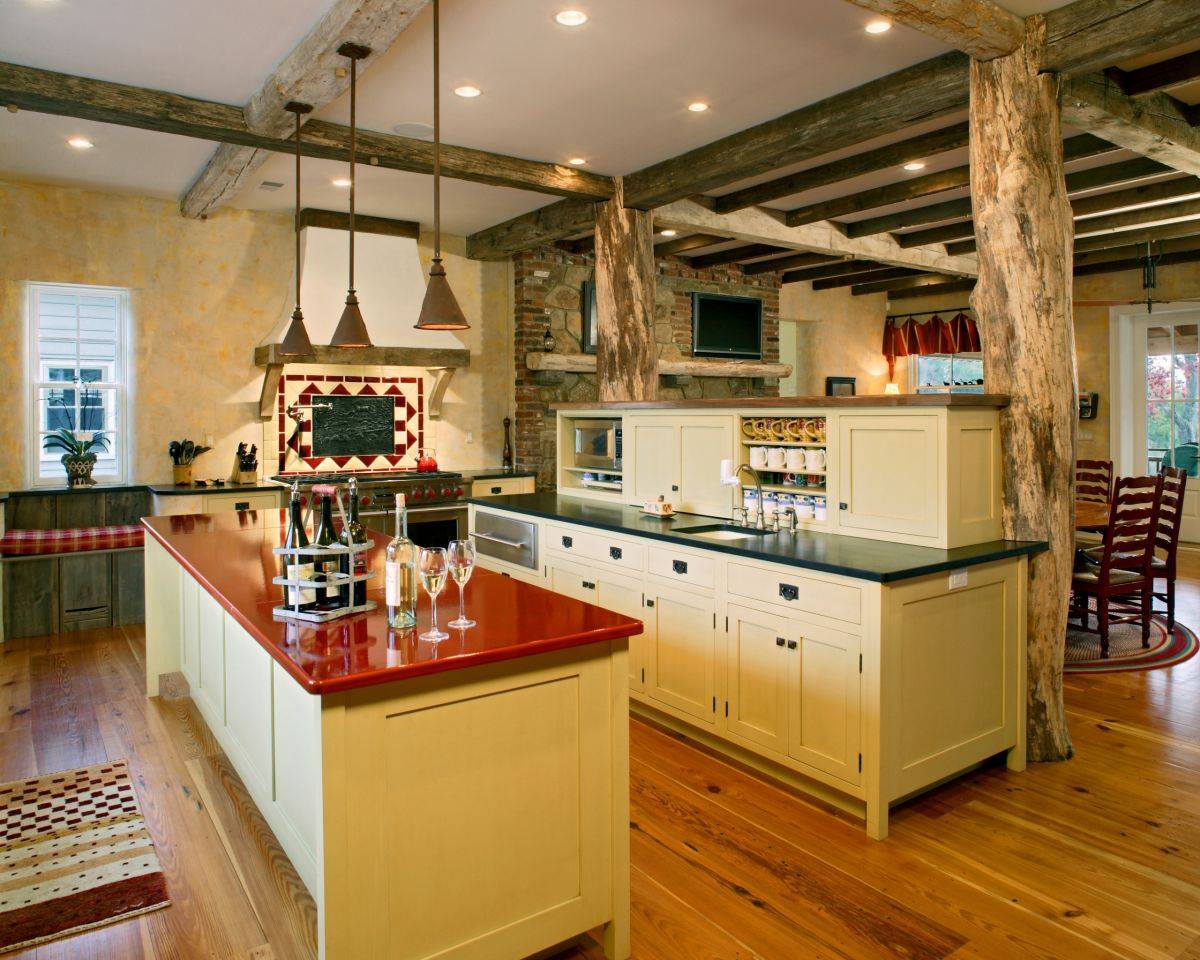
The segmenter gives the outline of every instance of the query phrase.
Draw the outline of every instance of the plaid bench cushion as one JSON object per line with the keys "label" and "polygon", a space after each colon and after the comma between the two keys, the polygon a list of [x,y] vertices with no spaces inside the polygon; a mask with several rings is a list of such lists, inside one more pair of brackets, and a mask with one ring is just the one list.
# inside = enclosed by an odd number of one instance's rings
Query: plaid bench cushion
{"label": "plaid bench cushion", "polygon": [[0,556],[47,555],[91,551],[141,547],[144,543],[144,528],[135,524],[98,527],[42,530],[38,529],[15,529],[6,532],[0,540]]}

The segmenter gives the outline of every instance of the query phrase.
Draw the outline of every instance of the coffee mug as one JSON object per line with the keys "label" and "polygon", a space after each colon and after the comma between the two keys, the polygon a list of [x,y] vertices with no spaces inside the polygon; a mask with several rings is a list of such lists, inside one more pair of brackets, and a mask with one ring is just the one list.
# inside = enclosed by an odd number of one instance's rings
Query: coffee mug
{"label": "coffee mug", "polygon": [[786,452],[786,457],[785,461],[787,470],[794,473],[802,472],[806,469],[807,460],[805,450],[801,448],[788,448]]}
{"label": "coffee mug", "polygon": [[764,418],[759,418],[754,421],[755,439],[766,440],[771,438],[770,421]]}
{"label": "coffee mug", "polygon": [[784,418],[770,421],[770,429],[772,437],[776,440],[784,441],[788,439],[787,422]]}
{"label": "coffee mug", "polygon": [[772,470],[784,470],[786,463],[786,454],[784,448],[778,447],[772,447],[767,450],[767,467]]}
{"label": "coffee mug", "polygon": [[743,419],[741,423],[741,432],[746,439],[754,439],[756,436],[755,421],[750,419]]}
{"label": "coffee mug", "polygon": [[759,446],[750,448],[750,453],[749,458],[750,466],[756,469],[762,469],[767,466],[768,458],[767,448]]}
{"label": "coffee mug", "polygon": [[806,421],[804,425],[807,438],[811,441],[818,441],[823,438],[825,430],[825,423],[823,418],[813,418]]}
{"label": "coffee mug", "polygon": [[804,421],[798,418],[791,418],[786,421],[786,431],[791,440],[798,441],[803,440],[805,436]]}
{"label": "coffee mug", "polygon": [[807,471],[824,471],[827,464],[827,460],[826,451],[822,448],[807,448],[804,453],[804,458],[805,462],[804,467]]}

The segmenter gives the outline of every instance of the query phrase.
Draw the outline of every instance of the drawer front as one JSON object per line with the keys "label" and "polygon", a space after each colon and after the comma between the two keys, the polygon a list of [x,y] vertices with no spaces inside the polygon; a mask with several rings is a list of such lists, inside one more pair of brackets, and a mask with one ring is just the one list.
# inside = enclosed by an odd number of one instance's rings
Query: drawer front
{"label": "drawer front", "polygon": [[261,510],[278,509],[281,504],[280,494],[273,492],[260,492],[209,494],[204,497],[206,511],[210,513],[222,512],[232,510]]}
{"label": "drawer front", "polygon": [[154,514],[159,516],[170,515],[186,515],[199,514],[205,512],[204,495],[187,495],[155,494],[153,498],[153,508]]}
{"label": "drawer front", "polygon": [[711,557],[685,553],[654,547],[650,547],[648,554],[648,572],[664,579],[683,584],[709,589],[715,587],[715,577],[716,561]]}
{"label": "drawer front", "polygon": [[728,568],[728,593],[736,595],[854,624],[861,623],[862,591],[856,587],[814,579],[783,570],[730,562]]}
{"label": "drawer front", "polygon": [[473,481],[471,493],[475,497],[482,497],[521,494],[534,492],[535,482],[534,477],[509,477],[480,480]]}
{"label": "drawer front", "polygon": [[538,569],[538,523],[482,510],[475,510],[472,533],[478,554],[531,570]]}
{"label": "drawer front", "polygon": [[645,568],[645,548],[642,543],[619,538],[600,531],[572,526],[546,525],[543,545],[549,550],[584,561],[600,561],[618,566],[630,572],[641,573]]}

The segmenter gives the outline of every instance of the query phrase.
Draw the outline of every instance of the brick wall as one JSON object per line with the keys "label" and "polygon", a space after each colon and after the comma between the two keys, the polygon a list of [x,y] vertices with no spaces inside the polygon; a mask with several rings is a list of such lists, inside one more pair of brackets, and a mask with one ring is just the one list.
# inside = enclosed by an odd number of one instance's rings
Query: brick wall
{"label": "brick wall", "polygon": [[[514,257],[514,354],[516,374],[515,390],[514,453],[517,468],[537,470],[539,490],[555,486],[556,439],[555,418],[549,406],[560,401],[592,402],[598,398],[595,374],[534,373],[525,366],[525,354],[542,349],[543,336],[549,323],[559,353],[581,353],[581,284],[593,276],[594,260],[590,254],[571,254],[553,247],[522,252]],[[762,298],[764,361],[775,362],[779,360],[779,273],[744,275],[736,265],[696,269],[679,257],[663,257],[656,260],[657,276],[654,319],[659,358],[683,359],[692,355],[691,293],[700,291]],[[777,381],[698,377],[673,383],[660,379],[660,399],[778,395]]]}

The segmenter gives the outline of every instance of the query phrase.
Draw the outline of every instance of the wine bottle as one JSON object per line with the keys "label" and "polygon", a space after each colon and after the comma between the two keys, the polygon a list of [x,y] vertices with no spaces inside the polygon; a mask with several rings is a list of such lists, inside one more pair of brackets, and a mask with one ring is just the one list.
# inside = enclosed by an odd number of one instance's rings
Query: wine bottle
{"label": "wine bottle", "polygon": [[407,536],[407,512],[404,494],[396,494],[395,535],[387,546],[385,557],[385,589],[389,625],[393,627],[410,627],[416,624],[416,606],[417,594],[416,569],[417,547]]}
{"label": "wine bottle", "polygon": [[[314,538],[315,545],[319,547],[328,547],[337,543],[332,515],[332,497],[327,494],[321,494],[320,515]],[[332,585],[322,587],[317,590],[317,606],[321,609],[335,609],[342,606],[341,586],[334,582]],[[321,581],[329,581],[331,574],[336,576],[340,566],[338,556],[324,556],[317,559],[314,579]]]}
{"label": "wine bottle", "polygon": [[[359,519],[359,498],[356,478],[352,477],[349,481],[349,490],[347,512],[347,522],[341,532],[339,542],[348,547],[353,543],[367,543],[369,539],[364,526]],[[342,572],[348,574],[365,575],[368,569],[367,551],[363,551],[356,554],[347,554],[341,557],[339,567]],[[342,597],[345,605],[362,606],[366,601],[367,581],[363,580],[342,585]]]}
{"label": "wine bottle", "polygon": [[[289,522],[283,546],[291,548],[306,547],[310,544],[304,527],[301,501],[298,483],[294,483],[291,492],[289,507]],[[310,610],[315,606],[317,598],[315,589],[306,587],[284,586],[284,600],[286,605],[293,610]],[[284,554],[282,560],[286,577],[290,579],[312,580],[314,576],[314,565],[308,557],[301,555],[292,555]]]}

